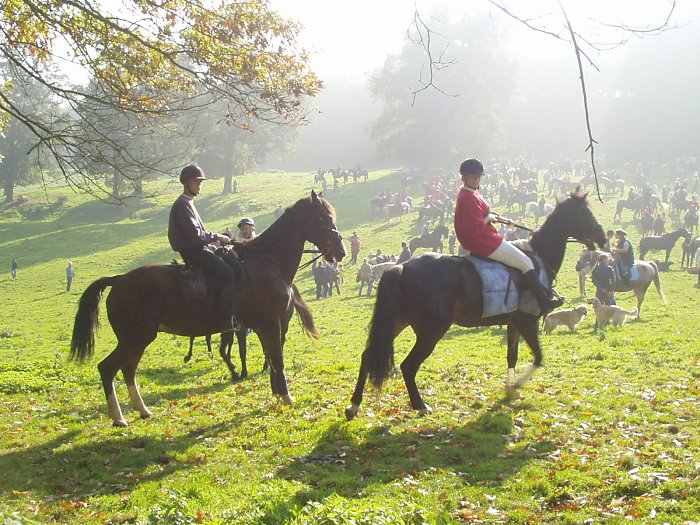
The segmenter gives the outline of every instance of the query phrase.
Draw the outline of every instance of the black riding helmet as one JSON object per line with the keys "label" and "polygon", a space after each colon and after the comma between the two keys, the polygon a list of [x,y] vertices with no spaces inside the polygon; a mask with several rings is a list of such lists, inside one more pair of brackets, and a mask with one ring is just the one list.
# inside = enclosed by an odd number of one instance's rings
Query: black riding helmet
{"label": "black riding helmet", "polygon": [[188,180],[192,179],[201,180],[207,180],[202,169],[198,166],[194,165],[189,165],[182,169],[180,176],[180,181],[182,184],[186,184]]}

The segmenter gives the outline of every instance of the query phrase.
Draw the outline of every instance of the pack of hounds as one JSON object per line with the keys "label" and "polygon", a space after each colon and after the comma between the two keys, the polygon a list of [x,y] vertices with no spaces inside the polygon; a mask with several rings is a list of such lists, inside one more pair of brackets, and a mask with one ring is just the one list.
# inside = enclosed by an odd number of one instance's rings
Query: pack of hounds
{"label": "pack of hounds", "polygon": [[[637,306],[631,310],[627,310],[617,305],[604,305],[597,298],[593,297],[586,301],[592,306],[596,321],[594,326],[599,329],[605,328],[610,322],[614,326],[622,326],[628,318],[633,319],[637,318],[638,314]],[[558,310],[547,315],[543,324],[542,333],[549,335],[557,326],[567,326],[571,332],[575,331],[577,326],[584,318],[588,312],[588,307],[584,304],[571,308]]]}

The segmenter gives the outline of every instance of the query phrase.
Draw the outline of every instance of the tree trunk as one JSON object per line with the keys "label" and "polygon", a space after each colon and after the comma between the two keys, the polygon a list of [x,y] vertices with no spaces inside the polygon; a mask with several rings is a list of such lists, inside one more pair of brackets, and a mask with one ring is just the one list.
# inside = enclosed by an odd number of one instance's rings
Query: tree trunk
{"label": "tree trunk", "polygon": [[133,183],[134,185],[134,195],[137,197],[142,197],[144,196],[143,185],[143,178],[141,177],[137,177],[139,178],[134,179]]}
{"label": "tree trunk", "polygon": [[5,181],[3,188],[4,188],[5,202],[12,202],[14,199],[14,186],[13,181],[7,180],[9,181]]}
{"label": "tree trunk", "polygon": [[112,187],[112,198],[116,200],[119,200],[119,184],[121,177],[121,176],[116,173],[113,174]]}
{"label": "tree trunk", "polygon": [[232,193],[232,187],[233,173],[229,171],[227,171],[224,177],[224,185],[223,189],[222,194],[225,195]]}

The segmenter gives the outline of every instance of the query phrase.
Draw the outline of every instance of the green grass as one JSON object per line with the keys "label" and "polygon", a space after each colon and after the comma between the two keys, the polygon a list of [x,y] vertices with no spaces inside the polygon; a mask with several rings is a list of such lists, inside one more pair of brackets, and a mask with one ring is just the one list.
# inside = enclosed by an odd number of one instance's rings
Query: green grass
{"label": "green grass", "polygon": [[[343,295],[317,301],[309,269],[296,277],[323,336],[319,342],[304,338],[296,321],[291,326],[285,360],[294,406],[279,405],[271,395],[257,338],[250,338],[249,380],[233,385],[221,360],[208,358],[202,339],[198,341],[192,362],[183,364],[189,341],[162,333],[146,352],[137,376],[145,401],[155,416],[144,421],[128,406],[126,389],[118,376],[117,390],[130,427],[112,429],[95,364],[113,348],[114,338],[103,312],[95,360],[82,367],[66,360],[79,293],[93,280],[147,263],[167,263],[173,256],[166,239],[168,209],[179,189],[162,185],[159,199],[115,207],[51,189],[48,202],[41,192],[26,191],[30,203],[0,210],[0,260],[7,266],[0,283],[0,523],[180,524],[197,523],[337,524],[504,523],[692,523],[700,513],[699,394],[700,374],[695,277],[679,270],[680,245],[673,251],[674,270],[660,276],[670,304],[664,307],[654,289],[649,289],[640,319],[617,329],[594,333],[592,315],[583,321],[575,335],[559,329],[543,340],[545,366],[537,372],[517,402],[504,400],[505,334],[500,328],[451,329],[418,373],[419,388],[435,412],[421,419],[410,409],[402,379],[393,377],[380,395],[367,394],[359,417],[347,423],[342,413],[354,386],[374,298],[358,297],[353,267],[347,268]],[[244,215],[254,216],[259,231],[271,223],[276,204],[288,205],[309,193],[314,174],[263,173],[238,178],[243,193],[221,197],[219,181],[208,181],[197,204],[209,228],[221,230]],[[366,251],[400,252],[400,242],[420,233],[415,213],[393,223],[369,215],[369,199],[385,188],[399,189],[397,173],[373,172],[368,183],[348,184],[326,194],[338,212],[338,225],[345,236],[357,229]],[[580,302],[573,264],[580,248],[572,244],[558,279],[558,289],[575,303]],[[592,205],[605,230],[613,226],[614,201]],[[75,262],[76,274],[72,293],[65,293],[64,270],[68,260]],[[400,362],[413,341],[409,330],[397,339],[397,358]],[[12,256],[20,261],[19,279],[11,280],[8,267]],[[633,223],[623,221],[636,246],[639,236]],[[632,294],[618,294],[619,304],[634,306]],[[529,350],[522,346],[520,367],[530,362]]]}

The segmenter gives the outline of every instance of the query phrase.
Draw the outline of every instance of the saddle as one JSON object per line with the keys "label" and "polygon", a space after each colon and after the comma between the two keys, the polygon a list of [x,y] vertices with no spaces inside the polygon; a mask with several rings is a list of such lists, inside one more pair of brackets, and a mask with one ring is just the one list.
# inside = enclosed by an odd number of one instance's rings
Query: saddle
{"label": "saddle", "polygon": [[[483,303],[482,318],[510,313],[516,310],[532,315],[539,315],[540,311],[538,303],[532,292],[525,287],[522,273],[516,269],[488,258],[472,254],[465,256],[459,256],[475,269],[481,280],[481,288]],[[541,258],[532,251],[523,251],[533,262],[539,281],[548,288],[549,282]]]}
{"label": "saddle", "polygon": [[[204,271],[199,267],[181,263],[173,259],[170,266],[180,273],[179,285],[177,291],[184,300],[194,300],[204,298],[207,294],[207,289],[214,291],[216,284],[213,279],[205,275]],[[242,261],[237,256],[234,258],[227,258],[226,262],[230,264],[234,271],[234,289],[239,288],[245,280],[247,273]],[[224,248],[218,248],[216,254],[223,255],[225,251],[220,252]]]}

